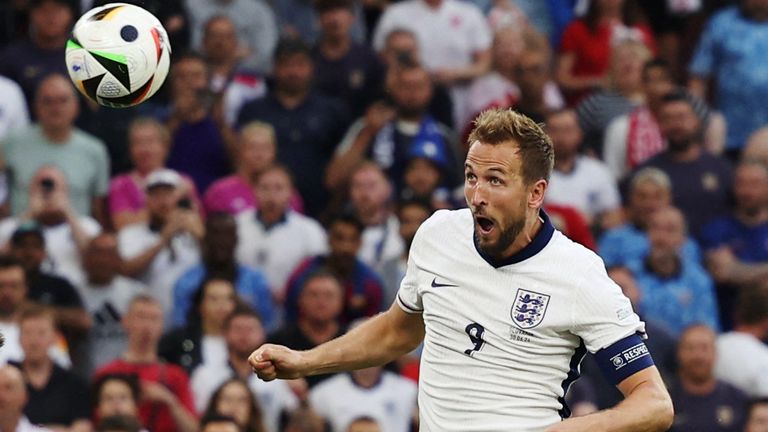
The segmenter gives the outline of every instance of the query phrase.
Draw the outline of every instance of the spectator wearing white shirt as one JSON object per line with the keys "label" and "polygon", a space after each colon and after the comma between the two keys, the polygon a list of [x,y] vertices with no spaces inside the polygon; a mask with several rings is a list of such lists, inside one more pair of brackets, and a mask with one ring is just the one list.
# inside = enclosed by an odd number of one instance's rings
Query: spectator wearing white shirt
{"label": "spectator wearing white shirt", "polygon": [[67,179],[59,168],[47,164],[36,171],[29,184],[28,197],[28,206],[23,213],[0,222],[0,244],[6,244],[20,225],[26,221],[34,221],[41,225],[45,241],[47,258],[41,268],[45,272],[65,278],[75,286],[84,280],[81,261],[81,253],[90,239],[101,231],[101,227],[97,221],[88,216],[78,214],[71,202]]}
{"label": "spectator wearing white shirt", "polygon": [[290,205],[294,189],[291,174],[284,166],[274,165],[261,173],[255,186],[255,193],[259,206],[258,210],[252,209],[237,214],[238,235],[239,241],[237,246],[236,255],[238,261],[243,264],[263,271],[276,298],[281,299],[285,285],[292,271],[305,259],[315,255],[324,254],[327,250],[327,241],[325,232],[320,224],[313,219],[292,211]]}
{"label": "spectator wearing white shirt", "polygon": [[468,85],[474,79],[484,74],[490,69],[491,59],[490,49],[492,41],[491,31],[480,9],[469,3],[457,0],[407,0],[389,6],[380,19],[373,38],[373,46],[377,51],[381,51],[387,36],[391,31],[401,28],[409,30],[417,35],[425,67],[430,71],[437,82],[451,87],[452,98],[454,103],[454,125],[464,124],[469,115],[468,104]]}
{"label": "spectator wearing white shirt", "polygon": [[763,341],[768,337],[768,284],[764,281],[759,285],[746,287],[742,290],[736,311],[736,324],[733,331],[719,335],[717,342],[717,358],[715,366],[715,375],[720,379],[733,385],[754,398],[761,397],[768,397],[768,348]]}
{"label": "spectator wearing white shirt", "polygon": [[265,341],[265,334],[258,315],[251,309],[240,306],[225,321],[224,335],[227,345],[228,354],[226,363],[222,364],[205,363],[195,369],[191,375],[191,385],[198,411],[202,412],[209,405],[214,408],[216,404],[211,404],[215,399],[214,394],[223,392],[223,387],[232,381],[245,381],[250,391],[255,395],[262,414],[262,419],[267,432],[277,432],[280,418],[283,412],[292,410],[298,406],[299,402],[286,381],[279,380],[268,382],[259,380],[248,363],[248,355]]}
{"label": "spectator wearing white shirt", "polygon": [[23,412],[24,407],[27,402],[27,392],[21,371],[15,367],[7,365],[0,367],[0,431],[7,432],[44,432],[50,430],[32,425]]}
{"label": "spectator wearing white shirt", "polygon": [[141,222],[127,226],[118,232],[118,248],[124,261],[124,274],[135,278],[151,288],[150,293],[162,306],[164,316],[170,315],[172,307],[172,291],[177,279],[190,267],[198,262],[200,258],[199,242],[204,235],[204,227],[198,211],[192,207],[181,176],[175,171],[168,169],[161,169],[149,174],[145,184],[149,222]]}
{"label": "spectator wearing white shirt", "polygon": [[546,129],[552,140],[555,153],[554,169],[552,172],[546,198],[546,203],[570,206],[579,210],[589,224],[606,228],[615,225],[621,220],[620,201],[618,188],[612,174],[603,163],[593,158],[578,153],[583,136],[575,110],[563,110],[550,113],[546,118]]}

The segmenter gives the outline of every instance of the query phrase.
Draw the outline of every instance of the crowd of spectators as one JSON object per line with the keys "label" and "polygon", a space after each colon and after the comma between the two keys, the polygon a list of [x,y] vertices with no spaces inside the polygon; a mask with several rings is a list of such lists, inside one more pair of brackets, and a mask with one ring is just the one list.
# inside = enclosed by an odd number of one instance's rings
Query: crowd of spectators
{"label": "crowd of spectators", "polygon": [[[104,108],[80,96],[68,77],[63,53],[73,25],[83,11],[109,2],[98,0],[10,0],[0,4],[0,330],[6,341],[0,352],[0,431],[404,432],[417,429],[418,350],[385,367],[290,381],[261,382],[251,373],[247,355],[266,341],[306,350],[335,337],[392,305],[405,270],[409,248],[420,224],[436,211],[464,207],[462,172],[473,117],[487,108],[513,108],[541,123],[552,139],[556,158],[543,209],[559,229],[604,259],[609,276],[620,286],[646,324],[649,348],[672,394],[676,410],[673,432],[767,432],[768,426],[768,66],[768,0],[127,0],[153,12],[167,28],[173,49],[171,72],[159,93],[139,106],[123,109]],[[580,379],[565,398],[576,416],[607,408],[620,398],[587,356]]]}

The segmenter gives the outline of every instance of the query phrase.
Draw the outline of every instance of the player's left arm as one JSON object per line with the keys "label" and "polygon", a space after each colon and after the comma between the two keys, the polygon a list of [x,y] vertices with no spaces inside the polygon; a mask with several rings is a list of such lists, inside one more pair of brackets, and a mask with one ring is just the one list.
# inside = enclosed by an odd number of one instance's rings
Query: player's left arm
{"label": "player's left arm", "polygon": [[671,399],[656,367],[650,366],[635,373],[620,382],[617,386],[626,398],[615,407],[597,412],[587,416],[568,419],[549,428],[545,432],[563,432],[594,431],[617,432],[638,432],[665,431],[671,426],[674,414]]}

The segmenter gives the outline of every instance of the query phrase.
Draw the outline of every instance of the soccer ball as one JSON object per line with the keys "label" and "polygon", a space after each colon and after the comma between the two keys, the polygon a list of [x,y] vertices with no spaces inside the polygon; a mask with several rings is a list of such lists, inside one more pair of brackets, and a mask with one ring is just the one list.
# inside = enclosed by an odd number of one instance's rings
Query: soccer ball
{"label": "soccer ball", "polygon": [[101,105],[116,108],[127,107],[141,103],[153,95],[163,83],[168,73],[171,49],[166,31],[155,16],[138,6],[122,3],[112,3],[88,11],[76,23],[66,47],[66,64],[70,78],[82,94]]}

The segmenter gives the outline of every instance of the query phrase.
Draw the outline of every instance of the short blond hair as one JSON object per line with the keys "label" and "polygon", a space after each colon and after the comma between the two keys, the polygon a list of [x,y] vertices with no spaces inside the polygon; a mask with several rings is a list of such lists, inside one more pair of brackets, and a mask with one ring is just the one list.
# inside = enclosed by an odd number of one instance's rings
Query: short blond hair
{"label": "short blond hair", "polygon": [[259,133],[261,132],[266,133],[271,143],[275,146],[277,145],[276,140],[276,135],[275,128],[270,124],[265,122],[259,121],[252,121],[243,126],[240,131],[240,142],[242,142],[244,138],[250,135]]}
{"label": "short blond hair", "polygon": [[470,134],[468,140],[469,146],[478,141],[484,144],[496,145],[506,143],[512,143],[519,148],[518,152],[522,160],[522,176],[526,184],[532,184],[541,179],[548,180],[554,165],[554,152],[551,140],[539,125],[530,118],[511,109],[491,109],[481,113],[474,121],[474,128]]}

